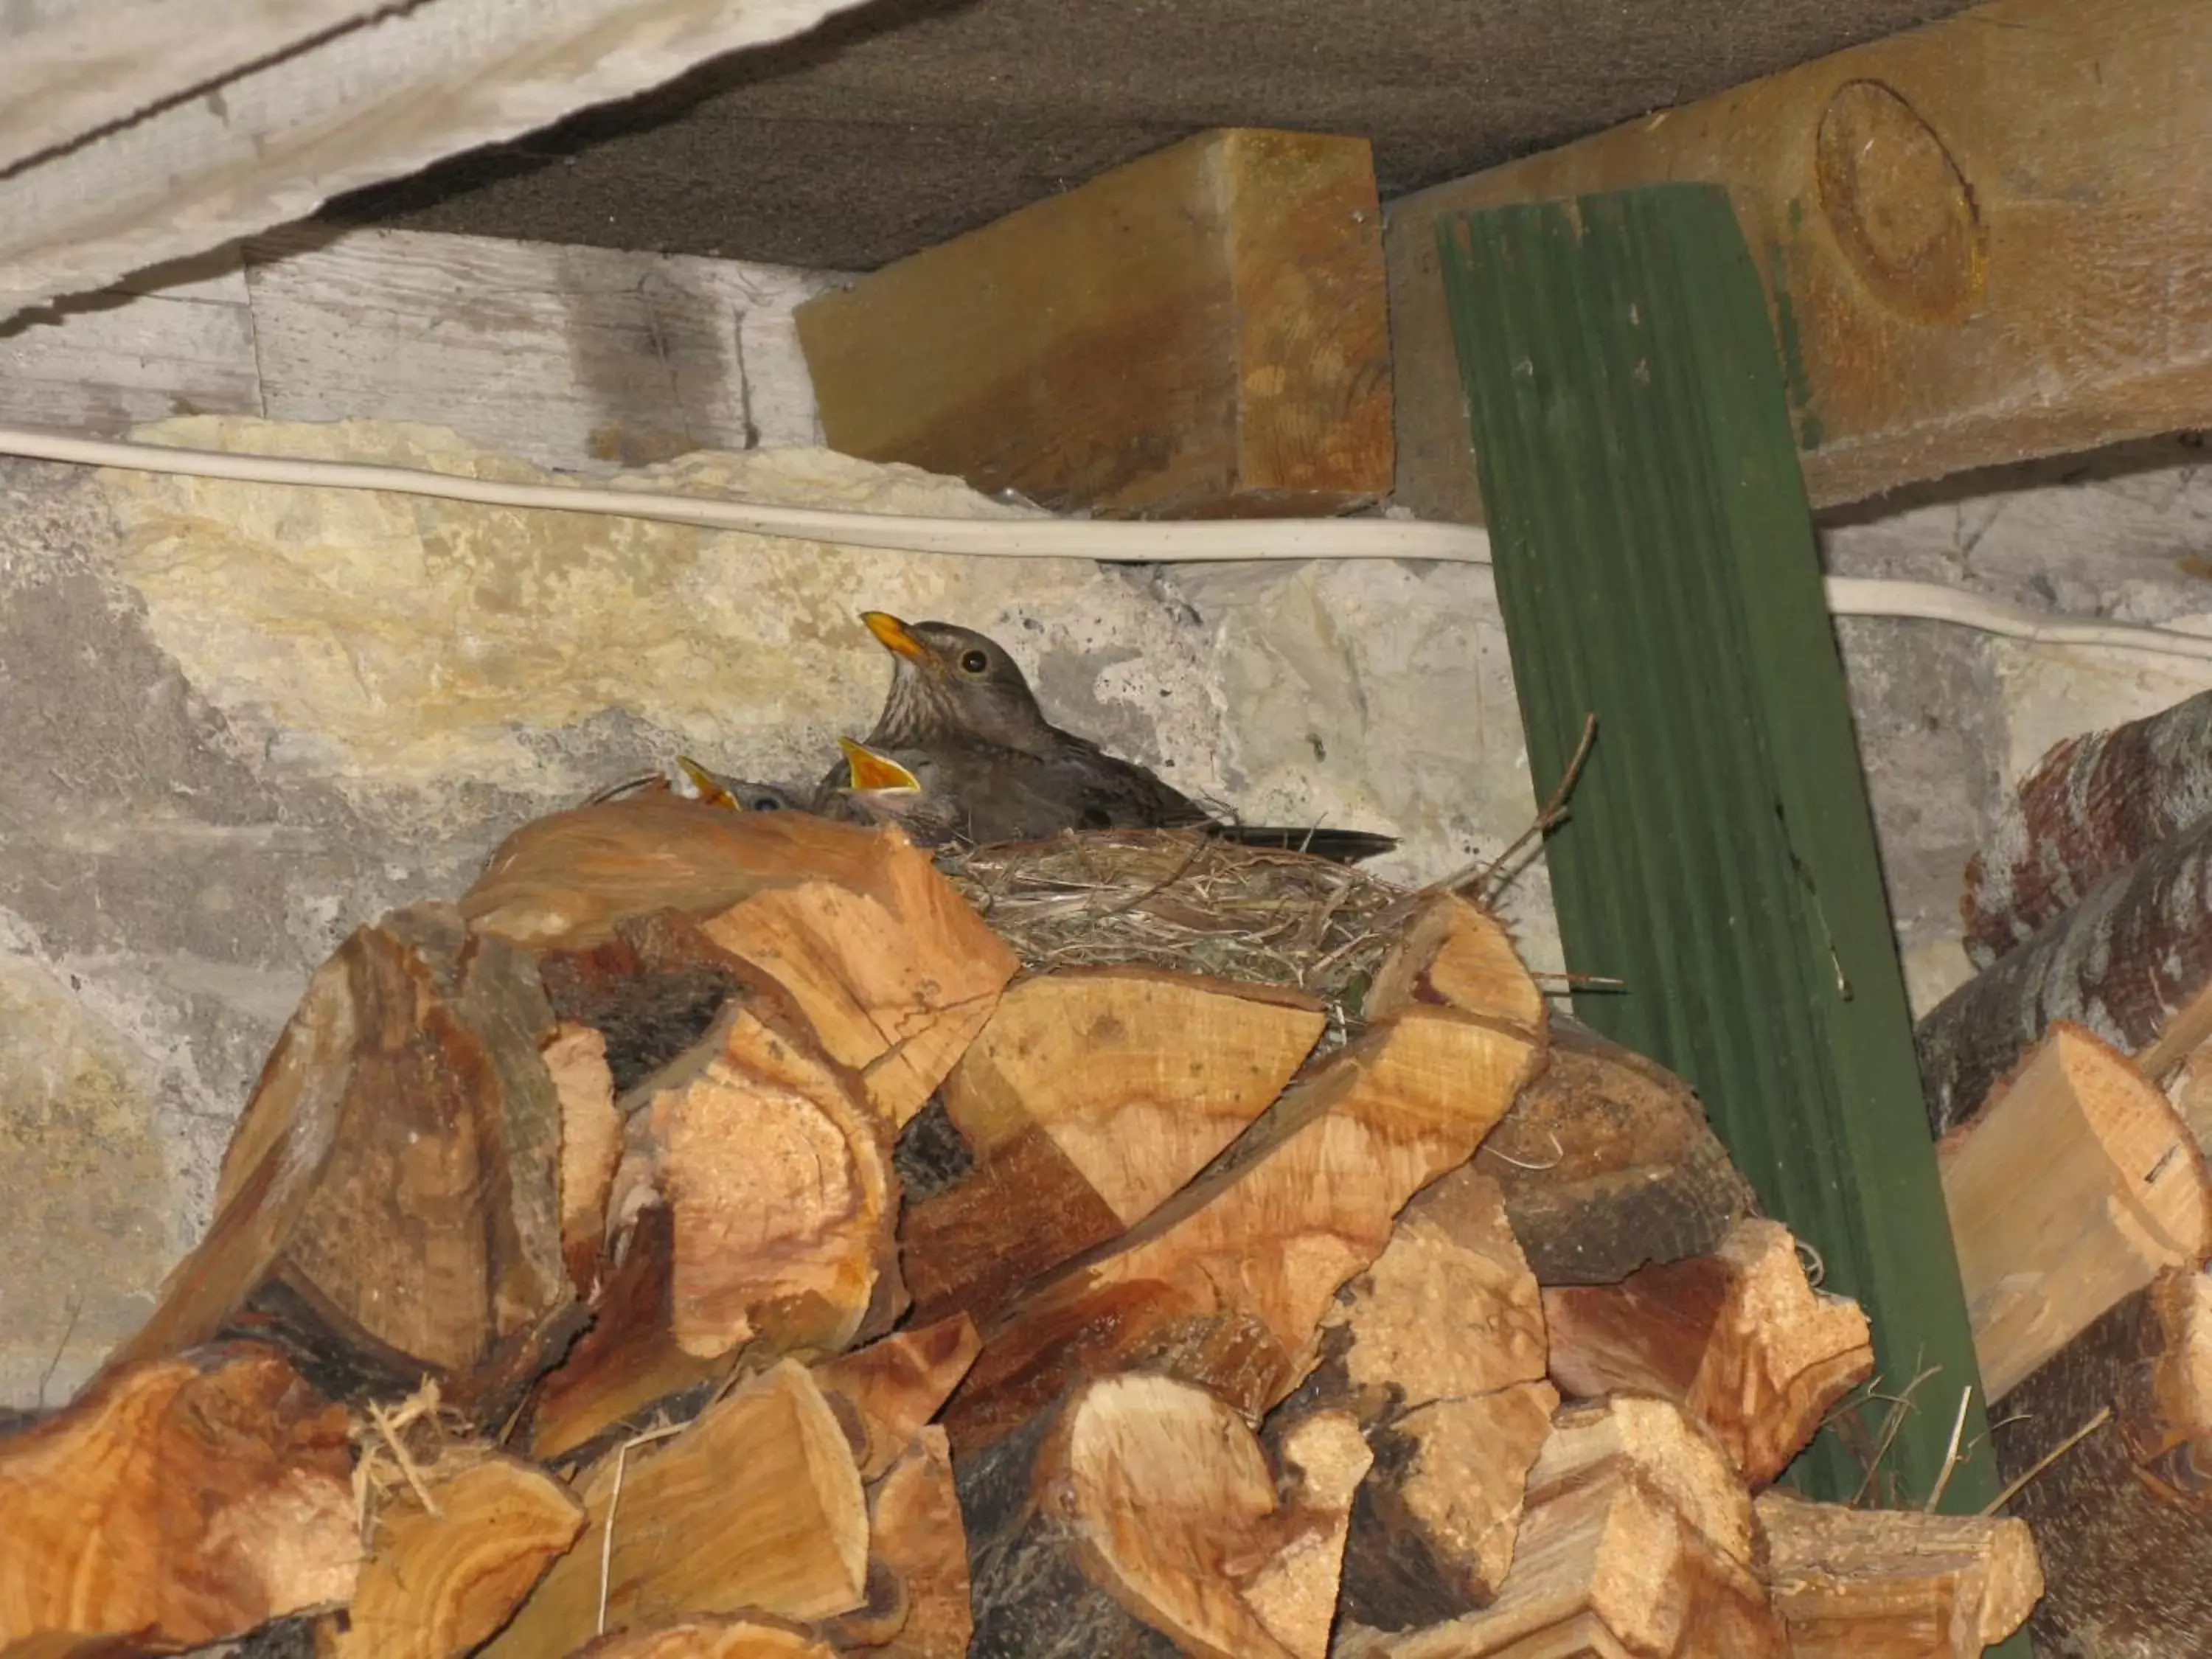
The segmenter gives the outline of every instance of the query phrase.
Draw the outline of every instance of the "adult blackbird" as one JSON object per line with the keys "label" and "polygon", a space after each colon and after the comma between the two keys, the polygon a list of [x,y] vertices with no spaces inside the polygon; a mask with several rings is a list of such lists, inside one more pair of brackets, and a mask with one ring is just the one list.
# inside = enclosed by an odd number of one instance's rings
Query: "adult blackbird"
{"label": "adult blackbird", "polygon": [[[1003,648],[983,635],[940,621],[908,623],[878,611],[861,618],[894,659],[893,681],[883,711],[861,750],[897,768],[915,782],[910,798],[886,804],[909,818],[911,827],[938,826],[946,837],[980,844],[1045,838],[1071,829],[1192,828],[1244,845],[1296,848],[1340,862],[1352,862],[1394,849],[1395,838],[1361,831],[1237,824],[1217,818],[1150,771],[1054,726],[1046,719],[1018,666]],[[857,756],[848,747],[846,764],[824,781],[823,795],[854,787]]]}

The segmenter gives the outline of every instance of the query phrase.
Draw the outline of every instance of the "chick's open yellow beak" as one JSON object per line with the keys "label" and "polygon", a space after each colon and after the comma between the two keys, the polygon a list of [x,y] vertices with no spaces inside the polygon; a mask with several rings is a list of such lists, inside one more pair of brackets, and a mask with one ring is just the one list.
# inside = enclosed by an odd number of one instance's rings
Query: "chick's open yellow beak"
{"label": "chick's open yellow beak", "polygon": [[677,758],[678,765],[697,793],[697,798],[704,804],[732,811],[742,810],[740,804],[726,787],[708,769],[690,757],[679,755]]}
{"label": "chick's open yellow beak", "polygon": [[887,613],[871,611],[861,612],[861,619],[881,644],[892,652],[918,660],[927,660],[927,650],[902,621]]}
{"label": "chick's open yellow beak", "polygon": [[856,741],[841,737],[838,741],[848,762],[848,786],[851,790],[877,792],[890,790],[920,792],[920,781],[904,766]]}

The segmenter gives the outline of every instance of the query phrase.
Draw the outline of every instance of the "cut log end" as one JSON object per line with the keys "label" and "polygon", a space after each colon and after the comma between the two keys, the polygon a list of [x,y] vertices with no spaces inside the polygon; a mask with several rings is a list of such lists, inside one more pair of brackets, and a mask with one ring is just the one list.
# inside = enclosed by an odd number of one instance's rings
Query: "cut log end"
{"label": "cut log end", "polygon": [[244,1345],[228,1345],[112,1370],[67,1410],[0,1442],[0,1644],[131,1636],[152,1646],[186,1647],[240,1635],[274,1619],[344,1605],[354,1595],[361,1571],[346,1412],[316,1395],[276,1353]]}
{"label": "cut log end", "polygon": [[1713,1255],[1644,1269],[1614,1287],[1557,1287],[1543,1292],[1552,1377],[1569,1395],[1589,1399],[1620,1390],[1652,1394],[1679,1404],[1723,1445],[1743,1479],[1756,1486],[1772,1480],[1815,1434],[1831,1407],[1872,1374],[1875,1362],[1868,1320],[1855,1303],[1812,1290],[1792,1236],[1777,1222],[1739,1221]]}

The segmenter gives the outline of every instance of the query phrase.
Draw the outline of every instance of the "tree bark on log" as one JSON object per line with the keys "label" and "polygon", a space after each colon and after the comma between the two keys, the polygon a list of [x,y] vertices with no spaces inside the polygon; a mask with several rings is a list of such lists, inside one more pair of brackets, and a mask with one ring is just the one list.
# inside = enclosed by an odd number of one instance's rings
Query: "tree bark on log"
{"label": "tree bark on log", "polygon": [[2050,750],[2002,807],[1988,839],[1967,865],[1962,909],[1966,951],[1976,964],[1985,968],[2084,897],[2098,883],[2212,813],[2212,692],[2205,692],[2145,719],[2063,740]]}
{"label": "tree bark on log", "polygon": [[2201,1267],[2212,1249],[2212,1178],[2191,1133],[2167,1099],[2124,1057],[2084,1030],[2061,1023],[1995,1095],[1987,1110],[1938,1146],[1940,1169],[1985,1391],[1993,1404],[2105,1312],[2170,1266]]}
{"label": "tree bark on log", "polygon": [[1096,1655],[1237,1655],[1241,1659],[1325,1659],[1335,1603],[1337,1572],[1352,1496],[1369,1455],[1349,1416],[1328,1413],[1308,1419],[1284,1441],[1282,1480],[1237,1412],[1202,1389],[1157,1376],[1128,1375],[1079,1385],[1061,1407],[958,1467],[962,1505],[974,1546],[976,1659],[1090,1659]]}
{"label": "tree bark on log", "polygon": [[811,1621],[853,1611],[866,1600],[869,1535],[864,1493],[848,1436],[807,1370],[787,1358],[740,1386],[673,1436],[604,1455],[575,1484],[588,1518],[580,1543],[556,1563],[514,1619],[483,1651],[486,1659],[532,1659],[570,1651],[597,1634],[605,1551],[605,1620],[611,1630],[696,1614],[764,1611],[784,1618]]}
{"label": "tree bark on log", "polygon": [[1972,1118],[1995,1086],[2053,1023],[2078,1022],[2128,1054],[2144,1053],[2168,1038],[2173,1051],[2144,1061],[2144,1070],[2159,1076],[2212,1030],[2212,820],[2205,820],[2171,838],[2105,880],[1986,970],[1958,988],[1921,1020],[1915,1032],[1930,1122],[1938,1137]]}
{"label": "tree bark on log", "polygon": [[1499,1183],[1516,1236],[1540,1282],[1547,1285],[1614,1284],[1643,1266],[1711,1254],[1736,1219],[1759,1212],[1757,1200],[1712,1132],[1693,1091],[1664,1068],[1557,1014],[1550,1021],[1547,1060],[1480,1149],[1479,1166]]}
{"label": "tree bark on log", "polygon": [[2017,1631],[2044,1590],[2034,1545],[2026,1523],[2012,1518],[1943,1516],[1811,1503],[1778,1489],[1760,1495],[1754,1507],[1768,1541],[1770,1594],[1788,1629],[1791,1659],[1974,1659]]}
{"label": "tree bark on log", "polygon": [[346,1412],[316,1393],[278,1353],[250,1345],[228,1344],[108,1369],[67,1409],[0,1440],[0,1648],[44,1639],[60,1651],[94,1638],[129,1639],[131,1651],[173,1650],[240,1635],[273,1619],[344,1605],[355,1593],[361,1571]]}
{"label": "tree bark on log", "polygon": [[1567,1395],[1587,1399],[1618,1391],[1650,1394],[1675,1403],[1714,1437],[1744,1480],[1756,1488],[1773,1480],[1818,1431],[1831,1407],[1873,1374],[1875,1361],[1868,1320],[1856,1303],[1813,1290],[1792,1237],[1778,1222],[1748,1218],[1737,1224],[1712,1255],[1642,1269],[1615,1287],[1555,1287],[1542,1293],[1551,1377]]}
{"label": "tree bark on log", "polygon": [[377,1516],[373,1552],[343,1619],[325,1620],[318,1632],[317,1659],[459,1659],[489,1638],[512,1615],[553,1561],[575,1542],[585,1525],[585,1510],[566,1486],[532,1465],[499,1454],[478,1458],[450,1456],[423,1473],[424,1489],[438,1509],[434,1515],[410,1492]]}
{"label": "tree bark on log", "polygon": [[1254,1415],[1277,1403],[1309,1365],[1321,1317],[1339,1285],[1381,1255],[1397,1210],[1425,1183],[1468,1158],[1540,1058],[1537,1043],[1521,1031],[1452,1010],[1415,1006],[1378,1024],[1287,1093],[1227,1158],[1127,1234],[1107,1255],[1073,1264],[1011,1309],[945,1415],[957,1450],[965,1453],[1018,1427],[1082,1376],[1149,1367],[1207,1387]]}
{"label": "tree bark on log", "polygon": [[1318,1001],[1294,992],[1139,968],[1073,969],[1034,976],[1011,988],[944,1083],[945,1111],[970,1147],[976,1168],[963,1182],[910,1209],[901,1224],[908,1285],[922,1319],[964,1310],[983,1324],[1027,1281],[1133,1225],[1184,1185],[1275,1100],[1323,1032],[1327,1016]]}
{"label": "tree bark on log", "polygon": [[[2152,1373],[2179,1360],[2172,1310],[2202,1304],[2201,1274],[2177,1273],[2113,1308],[2012,1392],[1993,1431],[2000,1466],[2008,1480],[2020,1480],[2052,1453],[2059,1454],[2022,1486],[2008,1508],[2030,1527],[2040,1553],[2046,1592],[2028,1620],[2038,1650],[2081,1659],[2129,1659],[2212,1652],[2212,1505],[2189,1474],[2176,1483],[2172,1472],[2212,1464],[2212,1447],[2202,1442],[2170,1444],[2145,1468],[2140,1450],[2164,1436],[2130,1407],[2130,1396]],[[2178,1335],[2187,1345],[2196,1327],[2192,1315]],[[2086,1427],[2090,1431],[2062,1453],[2059,1447]],[[2119,1418],[2089,1427],[2117,1406]]]}

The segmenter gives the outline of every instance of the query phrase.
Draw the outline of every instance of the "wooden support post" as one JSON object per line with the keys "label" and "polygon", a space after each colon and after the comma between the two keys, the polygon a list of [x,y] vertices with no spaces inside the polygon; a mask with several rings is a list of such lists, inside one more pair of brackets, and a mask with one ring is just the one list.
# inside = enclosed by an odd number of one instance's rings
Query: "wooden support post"
{"label": "wooden support post", "polygon": [[1146,517],[1332,513],[1389,491],[1392,472],[1389,353],[1376,186],[1365,139],[1235,129],[1206,132],[805,304],[795,313],[830,446],[867,459],[902,461],[962,477],[985,492],[1012,488],[1048,507]]}
{"label": "wooden support post", "polygon": [[[1540,778],[1563,775],[1593,715],[1598,733],[1567,830],[1547,849],[1569,967],[1623,978],[1626,992],[1577,994],[1582,1018],[1687,1079],[1770,1213],[1823,1255],[1828,1289],[1857,1299],[1874,1323],[1876,1352],[1936,1368],[1929,1397],[1954,1400],[1978,1378],[1921,1099],[1911,1032],[1844,683],[1762,296],[1727,196],[1713,187],[1674,185],[1449,216],[1437,228],[1533,769]],[[1925,1494],[1944,1466],[1948,1418],[1927,1412],[1898,1435],[1887,1468]],[[1848,1498],[1863,1473],[1832,1436],[1808,1453],[1820,1495]],[[1975,1508],[1996,1491],[1989,1455],[1976,1451],[1950,1477],[1946,1502]],[[1964,1443],[1984,1436],[1978,1385]]]}
{"label": "wooden support post", "polygon": [[1999,0],[1919,30],[1899,34],[1394,203],[1386,234],[1397,384],[1399,501],[1423,515],[1475,520],[1484,499],[1465,448],[1446,301],[1437,276],[1437,218],[1472,209],[1679,180],[1725,185],[1765,283],[1808,494],[1816,506],[1860,500],[1915,480],[2201,425],[2212,399],[2212,290],[2172,276],[2212,266],[2212,111],[2196,72],[2212,55],[2212,13],[2195,0]]}

